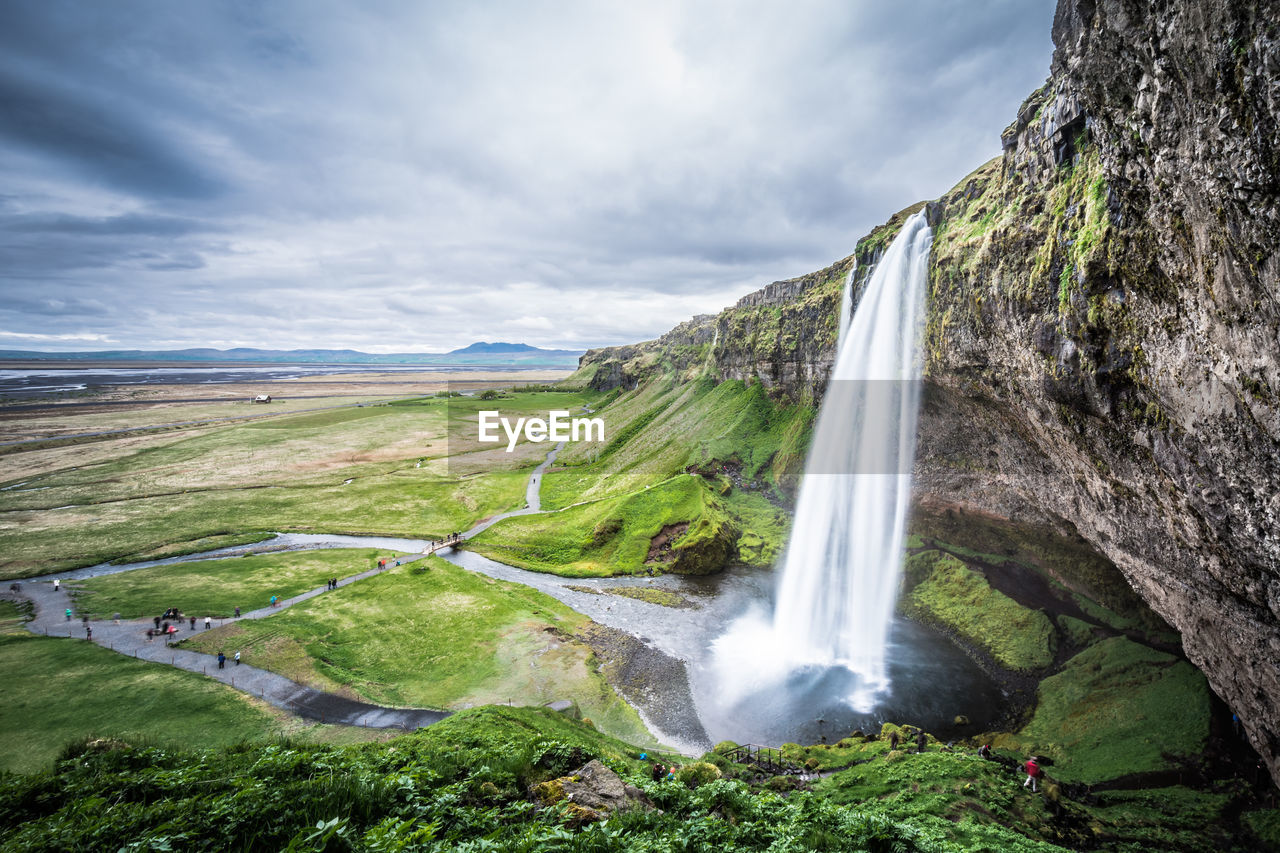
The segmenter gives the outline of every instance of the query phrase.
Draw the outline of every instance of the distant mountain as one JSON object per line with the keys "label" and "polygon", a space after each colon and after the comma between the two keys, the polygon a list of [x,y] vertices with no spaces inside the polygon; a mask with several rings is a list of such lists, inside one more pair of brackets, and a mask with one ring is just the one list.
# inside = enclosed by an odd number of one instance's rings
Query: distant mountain
{"label": "distant mountain", "polygon": [[538,348],[523,343],[487,342],[476,342],[464,348],[451,351],[448,355],[507,353],[519,353],[538,352]]}
{"label": "distant mountain", "polygon": [[202,348],[157,351],[129,350],[66,352],[46,352],[11,350],[0,350],[0,359],[9,360],[56,361],[129,361],[341,364],[432,365],[478,365],[575,368],[583,350],[549,350],[518,343],[498,343],[478,342],[469,346],[446,353],[408,353],[372,354],[354,350],[269,350],[253,348],[236,348],[225,350]]}

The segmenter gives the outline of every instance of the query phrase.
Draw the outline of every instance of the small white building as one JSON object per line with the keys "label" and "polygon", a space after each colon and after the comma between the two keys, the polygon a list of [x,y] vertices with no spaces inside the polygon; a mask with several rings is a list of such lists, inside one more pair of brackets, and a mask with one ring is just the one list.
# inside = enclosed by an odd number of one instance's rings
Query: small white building
{"label": "small white building", "polygon": [[271,395],[261,394],[252,398],[251,403],[270,403],[272,400]]}

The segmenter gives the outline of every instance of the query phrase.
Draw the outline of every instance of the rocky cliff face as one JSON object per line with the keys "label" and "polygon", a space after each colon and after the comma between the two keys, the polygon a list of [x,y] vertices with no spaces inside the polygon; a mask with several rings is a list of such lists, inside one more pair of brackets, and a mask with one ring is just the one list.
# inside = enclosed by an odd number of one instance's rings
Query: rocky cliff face
{"label": "rocky cliff face", "polygon": [[1242,719],[1252,741],[1280,779],[1280,305],[1280,171],[1276,131],[1280,78],[1275,17],[1261,4],[1221,2],[1152,7],[1147,3],[1062,1],[1055,16],[1053,76],[1025,105],[1003,137],[1005,152],[939,201],[928,338],[928,371],[943,412],[983,426],[986,440],[956,436],[945,420],[925,417],[923,442],[947,433],[958,439],[921,454],[922,497],[1007,516],[1039,516],[1086,538],[1116,563],[1139,593],[1183,634],[1185,651]]}
{"label": "rocky cliff face", "polygon": [[[1280,249],[1280,24],[1270,4],[1227,0],[1171,5],[1148,0],[1060,0],[1052,31],[1056,47],[1050,80],[1027,100],[1002,138],[1004,151],[928,208],[935,234],[926,345],[928,386],[918,451],[917,500],[922,515],[1011,520],[1086,540],[1114,562],[1139,594],[1183,635],[1185,652],[1242,720],[1250,739],[1280,780]],[[819,395],[831,367],[846,258],[808,285],[776,284],[667,341],[586,354],[582,363],[598,387],[638,380],[658,368],[738,378],[755,375],[780,394]],[[904,219],[900,213],[858,245],[856,285]]]}
{"label": "rocky cliff face", "polygon": [[637,382],[660,374],[678,379],[710,374],[720,380],[757,380],[777,395],[795,399],[817,400],[825,389],[834,361],[843,292],[851,274],[855,302],[875,262],[907,217],[921,208],[923,202],[899,212],[858,243],[855,253],[818,272],[770,284],[746,296],[717,315],[701,315],[680,324],[661,338],[633,345],[589,350],[580,359],[579,369],[571,381],[585,382],[595,389],[634,388]]}

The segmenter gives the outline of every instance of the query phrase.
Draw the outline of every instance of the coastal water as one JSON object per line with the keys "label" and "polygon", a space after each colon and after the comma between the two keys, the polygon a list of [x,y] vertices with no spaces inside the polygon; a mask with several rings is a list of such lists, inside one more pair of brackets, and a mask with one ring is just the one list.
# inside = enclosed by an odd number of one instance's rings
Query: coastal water
{"label": "coastal water", "polygon": [[248,366],[202,365],[132,366],[48,365],[10,362],[7,367],[0,369],[0,397],[37,400],[44,396],[112,386],[169,385],[210,385],[234,383],[283,381],[318,376],[362,374],[385,374],[458,373],[472,371],[515,373],[528,370],[544,370],[548,368],[507,365],[299,364],[277,364]]}

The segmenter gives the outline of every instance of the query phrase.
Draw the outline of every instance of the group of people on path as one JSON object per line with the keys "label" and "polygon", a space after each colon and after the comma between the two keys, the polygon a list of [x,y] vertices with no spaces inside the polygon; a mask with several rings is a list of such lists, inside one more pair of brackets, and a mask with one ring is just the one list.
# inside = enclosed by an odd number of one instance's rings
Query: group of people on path
{"label": "group of people on path", "polygon": [[[218,667],[220,669],[224,669],[227,658],[223,651],[219,651],[217,655]],[[241,659],[241,651],[236,651],[233,656],[233,659],[236,666],[240,665]]]}
{"label": "group of people on path", "polygon": [[428,550],[434,550],[441,547],[454,544],[462,540],[462,532],[454,532],[449,534],[441,540],[430,540]]}
{"label": "group of people on path", "polygon": [[338,587],[339,580],[336,576],[327,580],[327,590],[336,590]]}

